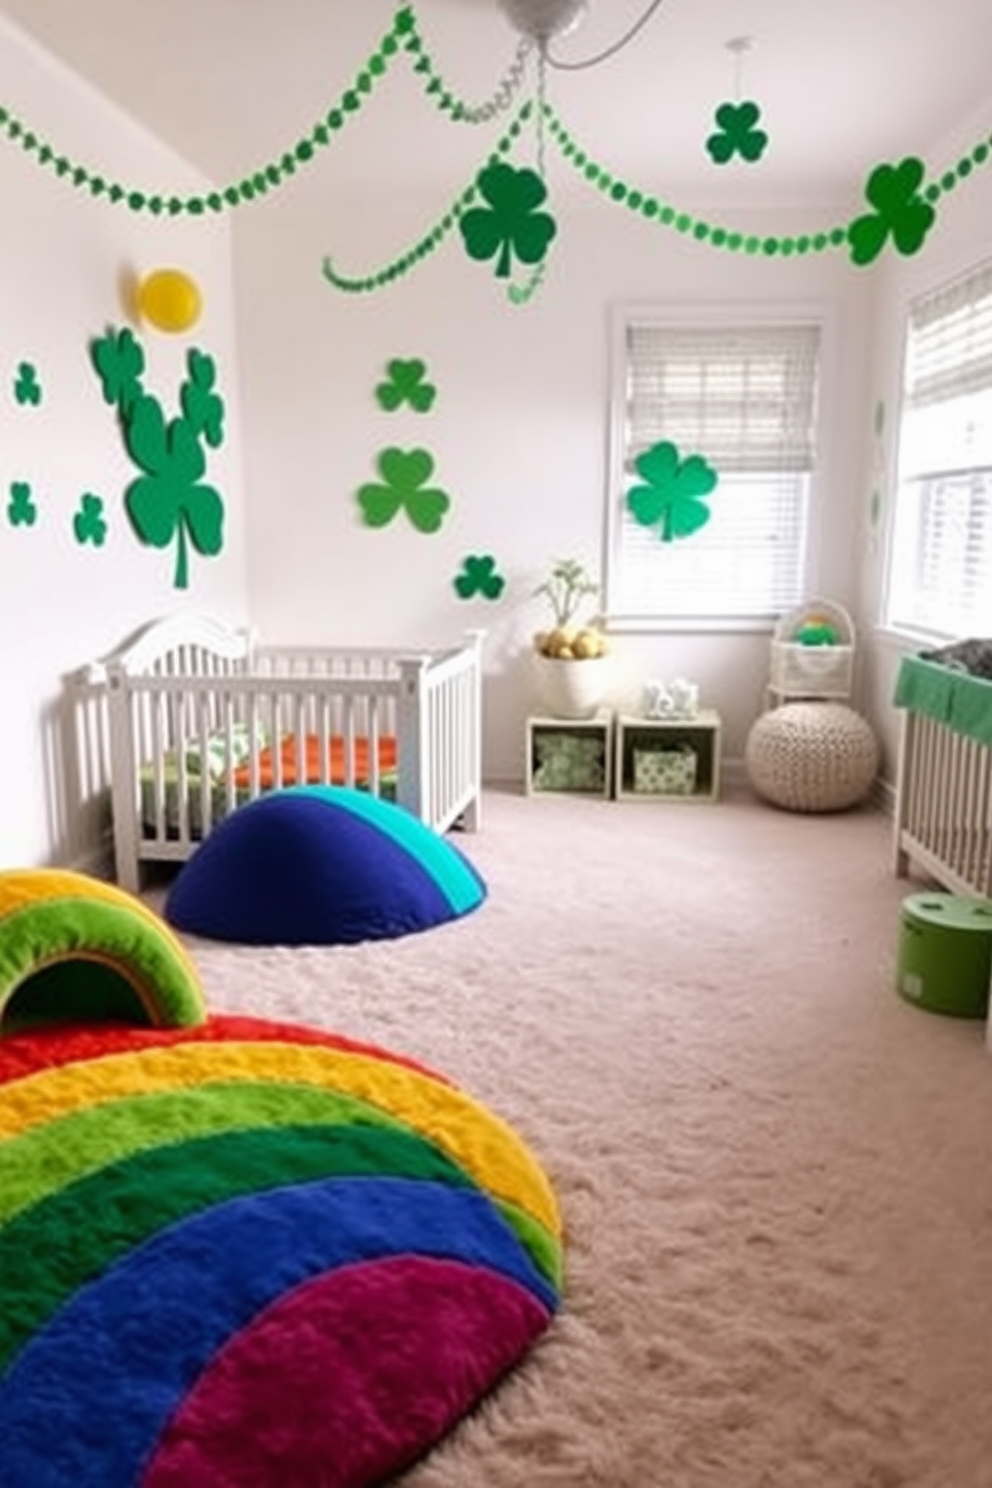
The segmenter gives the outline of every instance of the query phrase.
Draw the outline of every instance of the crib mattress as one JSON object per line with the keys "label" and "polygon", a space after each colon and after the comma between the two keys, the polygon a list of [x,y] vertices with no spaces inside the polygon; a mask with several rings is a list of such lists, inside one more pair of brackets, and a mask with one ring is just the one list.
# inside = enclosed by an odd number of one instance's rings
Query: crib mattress
{"label": "crib mattress", "polygon": [[[174,757],[165,760],[161,772],[162,821],[156,811],[157,796],[155,767],[146,763],[139,773],[141,824],[144,837],[178,839],[183,833],[179,771]],[[258,753],[258,783],[262,792],[275,788],[277,752],[281,765],[281,785],[318,784],[326,778],[321,768],[321,739],[315,735],[307,735],[301,772],[298,768],[296,737],[287,735],[276,749],[269,745]],[[251,798],[251,773],[249,764],[240,765],[232,772],[230,790],[227,779],[214,774],[205,780],[211,825]],[[188,835],[200,839],[204,833],[204,775],[199,769],[186,768]],[[396,799],[397,742],[393,736],[381,736],[378,741],[379,789],[383,799]],[[332,784],[346,784],[346,741],[340,735],[329,738],[327,780]],[[371,747],[368,739],[358,737],[354,742],[354,786],[367,790],[371,781]]]}

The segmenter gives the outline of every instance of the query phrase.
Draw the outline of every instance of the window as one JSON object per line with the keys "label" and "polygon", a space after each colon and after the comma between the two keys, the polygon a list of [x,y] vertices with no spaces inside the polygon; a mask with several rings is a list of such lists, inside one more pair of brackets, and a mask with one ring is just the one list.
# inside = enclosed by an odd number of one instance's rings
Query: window
{"label": "window", "polygon": [[[606,607],[611,624],[633,628],[742,628],[768,624],[797,603],[804,592],[808,526],[814,465],[820,328],[816,323],[690,324],[625,311],[617,318],[606,569]],[[676,446],[680,460],[701,454],[718,475],[718,484],[705,499],[711,518],[692,535],[663,540],[663,526],[644,526],[630,511],[626,494],[643,480],[636,468],[637,457],[662,440]]]}
{"label": "window", "polygon": [[906,338],[896,491],[889,557],[885,618],[887,625],[938,640],[992,634],[992,262],[910,305]]}

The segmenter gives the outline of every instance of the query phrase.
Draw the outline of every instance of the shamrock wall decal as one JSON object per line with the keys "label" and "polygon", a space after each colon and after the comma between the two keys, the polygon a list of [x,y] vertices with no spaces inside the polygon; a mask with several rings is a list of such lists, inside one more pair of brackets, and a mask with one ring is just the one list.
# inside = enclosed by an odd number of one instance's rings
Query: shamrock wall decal
{"label": "shamrock wall decal", "polygon": [[42,390],[37,378],[36,370],[31,363],[23,361],[19,363],[14,388],[16,402],[20,405],[38,406],[42,399]]}
{"label": "shamrock wall decal", "polygon": [[116,334],[111,330],[92,346],[92,360],[101,379],[106,402],[117,404],[128,454],[143,473],[125,489],[125,507],[132,527],[140,540],[159,549],[177,543],[173,585],[184,590],[189,584],[189,544],[203,556],[216,556],[223,547],[224,503],[219,493],[204,481],[206,459],[201,441],[216,449],[223,441],[224,402],[215,390],[216,372],[212,357],[193,348],[187,354],[187,375],[180,389],[181,416],[167,422],[159,401],[145,392],[140,379],[145,367],[144,352],[127,327]]}
{"label": "shamrock wall decal", "polygon": [[760,116],[760,107],[751,100],[738,103],[726,102],[718,106],[715,112],[715,121],[718,128],[706,141],[706,148],[715,164],[726,164],[737,154],[746,162],[753,163],[761,157],[768,143],[768,136],[766,132],[756,127]]}
{"label": "shamrock wall decal", "polygon": [[425,380],[426,370],[424,362],[419,359],[392,359],[387,366],[388,379],[376,386],[376,397],[381,407],[388,412],[396,411],[405,401],[414,412],[427,413],[436,399],[436,387]]}
{"label": "shamrock wall decal", "polygon": [[439,530],[450,503],[450,498],[443,490],[425,485],[434,472],[434,458],[422,448],[407,451],[392,447],[380,452],[376,465],[382,478],[381,483],[367,483],[360,486],[357,497],[366,525],[376,528],[386,526],[401,509],[405,510],[413,526],[420,532],[433,533]]}
{"label": "shamrock wall decal", "polygon": [[27,482],[15,481],[10,484],[10,500],[7,510],[8,519],[11,526],[33,526],[37,518],[37,509],[33,500],[30,486]]}
{"label": "shamrock wall decal", "polygon": [[638,523],[647,527],[660,526],[660,540],[667,542],[680,537],[688,537],[705,525],[712,513],[701,499],[715,489],[718,475],[701,455],[691,455],[681,460],[676,446],[668,441],[660,441],[636,458],[635,468],[646,484],[632,487],[627,494],[627,506]]}
{"label": "shamrock wall decal", "polygon": [[908,256],[919,250],[936,216],[935,208],[919,194],[926,168],[917,157],[906,157],[898,165],[880,164],[871,171],[865,189],[866,199],[875,210],[856,218],[847,229],[852,261],[859,266],[869,264],[880,254],[890,234],[898,252]]}
{"label": "shamrock wall decal", "polygon": [[469,555],[463,561],[463,568],[454,581],[454,587],[459,597],[466,600],[476,595],[491,601],[498,600],[505,587],[505,579],[496,570],[496,560],[490,555]]}
{"label": "shamrock wall decal", "polygon": [[76,541],[80,544],[91,542],[98,547],[103,545],[107,532],[107,523],[103,514],[104,504],[102,498],[91,493],[84,493],[80,499],[80,507],[73,519],[73,529]]}
{"label": "shamrock wall decal", "polygon": [[537,264],[543,259],[557,229],[556,221],[549,213],[538,210],[547,197],[546,189],[539,175],[529,168],[515,168],[501,160],[484,167],[477,177],[478,189],[488,205],[472,208],[461,216],[459,225],[468,255],[477,260],[484,260],[497,256],[496,276],[503,278],[509,277],[514,255],[524,264]]}

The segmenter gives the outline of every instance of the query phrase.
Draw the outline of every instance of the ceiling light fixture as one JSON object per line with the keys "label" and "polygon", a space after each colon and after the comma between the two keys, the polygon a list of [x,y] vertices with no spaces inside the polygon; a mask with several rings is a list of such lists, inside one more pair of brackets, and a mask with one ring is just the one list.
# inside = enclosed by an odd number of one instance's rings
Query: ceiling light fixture
{"label": "ceiling light fixture", "polygon": [[537,45],[543,58],[555,67],[565,70],[579,70],[596,65],[615,55],[633,39],[661,6],[664,0],[650,0],[642,15],[614,42],[595,55],[575,61],[567,61],[551,56],[547,48],[554,38],[565,35],[577,26],[588,9],[589,0],[498,0],[498,4],[511,23],[527,41]]}

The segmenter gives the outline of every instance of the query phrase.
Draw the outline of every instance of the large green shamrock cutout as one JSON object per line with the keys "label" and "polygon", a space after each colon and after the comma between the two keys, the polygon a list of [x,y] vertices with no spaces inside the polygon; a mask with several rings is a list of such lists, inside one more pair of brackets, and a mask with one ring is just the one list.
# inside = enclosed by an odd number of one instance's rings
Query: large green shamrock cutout
{"label": "large green shamrock cutout", "polygon": [[216,556],[223,547],[224,504],[219,492],[203,481],[207,462],[201,442],[216,449],[223,441],[224,402],[215,390],[216,372],[212,357],[193,348],[187,353],[187,375],[179,392],[182,415],[167,422],[159,401],[144,391],[141,380],[145,364],[143,349],[127,328],[117,333],[110,331],[92,347],[92,359],[102,381],[105,400],[118,406],[127,452],[143,474],[125,489],[125,506],[130,523],[141,541],[162,549],[175,540],[177,547],[173,585],[184,590],[189,585],[189,545],[203,556]]}
{"label": "large green shamrock cutout", "polygon": [[897,249],[902,255],[911,255],[919,250],[936,216],[935,208],[918,193],[926,171],[923,162],[915,157],[906,157],[896,166],[883,163],[871,170],[865,189],[866,198],[875,210],[857,218],[849,225],[848,232],[852,261],[857,265],[868,265],[879,255],[890,234]]}
{"label": "large green shamrock cutout", "polygon": [[548,213],[537,210],[546,198],[547,192],[541,177],[529,168],[514,168],[502,160],[487,165],[479,174],[477,181],[479,191],[489,206],[468,209],[460,218],[460,227],[467,252],[473,259],[484,260],[497,256],[496,276],[504,278],[509,277],[514,255],[523,263],[532,265],[542,261],[557,229],[555,219]]}
{"label": "large green shamrock cutout", "polygon": [[33,501],[30,485],[26,482],[16,481],[10,484],[10,501],[8,505],[7,512],[9,523],[13,526],[22,525],[33,526],[37,518],[37,509]]}
{"label": "large green shamrock cutout", "polygon": [[30,404],[36,406],[41,402],[42,392],[34,366],[30,363],[22,361],[19,365],[14,389],[16,402],[20,405]]}
{"label": "large green shamrock cutout", "polygon": [[692,455],[681,461],[676,445],[668,441],[662,441],[652,446],[636,459],[635,468],[646,484],[633,487],[627,492],[627,506],[639,524],[648,527],[660,525],[660,540],[667,542],[679,537],[688,537],[705,525],[712,513],[700,498],[709,494],[717,485],[718,475],[701,455]]}
{"label": "large green shamrock cutout", "polygon": [[459,597],[466,600],[478,595],[490,601],[498,600],[505,587],[505,579],[497,573],[495,559],[490,555],[477,556],[471,555],[463,559],[463,568],[454,581],[454,587]]}
{"label": "large green shamrock cutout", "polygon": [[103,499],[91,493],[84,493],[80,500],[80,507],[73,519],[73,528],[76,541],[80,544],[91,542],[96,546],[102,546],[107,534],[107,523],[103,514]]}
{"label": "large green shamrock cutout", "polygon": [[718,106],[715,112],[715,119],[718,129],[706,140],[706,148],[715,164],[726,164],[736,153],[745,161],[753,163],[761,157],[768,143],[768,134],[756,127],[760,116],[760,107],[751,100],[738,103],[726,102]]}
{"label": "large green shamrock cutout", "polygon": [[217,490],[201,482],[207,464],[195,430],[183,419],[174,419],[167,425],[157,399],[143,395],[136,403],[125,434],[130,455],[145,474],[130,484],[125,495],[126,512],[139,538],[155,547],[164,548],[174,540],[178,543],[173,585],[181,590],[188,587],[188,538],[199,553],[211,557],[220,552],[223,541],[224,504]]}
{"label": "large green shamrock cutout", "polygon": [[381,407],[388,412],[395,411],[405,401],[415,412],[424,413],[429,411],[434,402],[437,390],[433,384],[424,381],[426,370],[424,362],[418,359],[392,359],[387,366],[388,380],[379,384],[376,389],[376,397]]}
{"label": "large green shamrock cutout", "polygon": [[377,466],[383,482],[362,484],[357,494],[365,523],[372,527],[382,527],[388,524],[401,509],[405,509],[410,521],[417,530],[426,533],[438,532],[451,499],[443,490],[425,486],[434,471],[434,459],[427,451],[420,449],[406,451],[391,447],[378,454]]}

